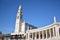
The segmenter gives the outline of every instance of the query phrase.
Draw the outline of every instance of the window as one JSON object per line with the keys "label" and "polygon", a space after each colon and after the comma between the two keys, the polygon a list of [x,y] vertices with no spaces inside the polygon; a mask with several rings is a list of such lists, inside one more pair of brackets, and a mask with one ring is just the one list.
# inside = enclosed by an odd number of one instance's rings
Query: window
{"label": "window", "polygon": [[33,40],[35,37],[35,33],[33,33]]}

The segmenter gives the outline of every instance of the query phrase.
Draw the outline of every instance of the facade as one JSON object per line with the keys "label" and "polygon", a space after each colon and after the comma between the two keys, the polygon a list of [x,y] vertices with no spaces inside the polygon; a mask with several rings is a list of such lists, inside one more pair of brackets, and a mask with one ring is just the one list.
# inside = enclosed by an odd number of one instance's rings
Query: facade
{"label": "facade", "polygon": [[35,29],[38,28],[34,26],[23,21],[22,18],[22,8],[23,7],[19,6],[16,19],[15,30],[12,34],[11,32],[11,35],[17,35],[24,34],[24,36],[27,30]]}
{"label": "facade", "polygon": [[34,29],[33,30],[29,30],[25,33],[27,34],[26,39],[29,40],[60,40],[60,23],[56,22],[58,23],[54,23],[50,25],[46,26],[42,28]]}
{"label": "facade", "polygon": [[51,24],[47,26],[40,28],[38,28],[32,25],[27,23],[22,20],[22,9],[21,4],[18,9],[17,15],[16,19],[15,30],[13,33],[5,35],[0,35],[0,40],[60,40],[60,22],[58,22],[56,21],[56,17],[54,15],[54,22]]}

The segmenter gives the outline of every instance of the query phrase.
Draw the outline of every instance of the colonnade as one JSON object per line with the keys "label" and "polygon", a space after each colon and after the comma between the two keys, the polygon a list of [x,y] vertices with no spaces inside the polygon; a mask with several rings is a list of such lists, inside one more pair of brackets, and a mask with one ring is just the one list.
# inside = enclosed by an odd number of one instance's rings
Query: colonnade
{"label": "colonnade", "polygon": [[[33,31],[33,30],[27,32],[25,36],[25,38],[21,39],[19,39],[17,38],[22,36],[18,36],[16,37],[17,39],[14,38],[14,36],[12,36],[14,39],[10,39],[10,37],[4,37],[4,40],[38,40],[43,39],[41,40],[48,39],[56,37],[55,39],[58,38],[56,39],[60,39],[60,35],[59,37],[60,33],[60,27],[56,27],[58,26],[49,28],[45,29],[40,30],[42,29],[38,30]],[[12,35],[8,35],[10,36]],[[1,40],[2,40],[2,39],[1,38]]]}
{"label": "colonnade", "polygon": [[55,27],[45,30],[43,30],[35,32],[30,32],[32,33],[28,32],[28,34],[27,32],[26,39],[30,40],[31,39],[35,40],[40,39],[46,39],[50,38],[54,36],[56,36],[56,34]]}

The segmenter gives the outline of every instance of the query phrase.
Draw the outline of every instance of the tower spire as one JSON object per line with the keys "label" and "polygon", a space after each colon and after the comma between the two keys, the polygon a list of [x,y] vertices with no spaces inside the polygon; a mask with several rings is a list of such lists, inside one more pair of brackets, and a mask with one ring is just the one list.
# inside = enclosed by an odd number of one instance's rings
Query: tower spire
{"label": "tower spire", "polygon": [[56,23],[56,17],[54,15],[54,23]]}
{"label": "tower spire", "polygon": [[21,5],[19,5],[18,12],[22,12],[22,8]]}
{"label": "tower spire", "polygon": [[19,6],[16,19],[15,30],[15,32],[21,32],[21,28],[22,20],[22,8],[20,4]]}

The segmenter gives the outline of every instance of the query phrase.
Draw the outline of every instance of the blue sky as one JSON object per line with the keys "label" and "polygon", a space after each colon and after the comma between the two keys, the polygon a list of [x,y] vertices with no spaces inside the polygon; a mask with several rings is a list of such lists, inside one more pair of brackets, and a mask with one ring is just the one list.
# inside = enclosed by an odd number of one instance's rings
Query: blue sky
{"label": "blue sky", "polygon": [[15,27],[16,15],[18,10],[18,6],[21,5],[22,5],[22,6],[23,20],[28,23],[36,26],[39,28],[46,26],[53,23],[54,21],[53,19],[55,15],[58,23],[59,21],[60,23],[60,0],[0,0],[0,30],[2,33],[7,34],[13,32]]}

